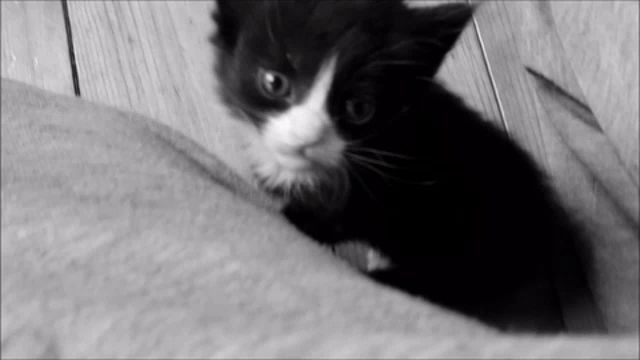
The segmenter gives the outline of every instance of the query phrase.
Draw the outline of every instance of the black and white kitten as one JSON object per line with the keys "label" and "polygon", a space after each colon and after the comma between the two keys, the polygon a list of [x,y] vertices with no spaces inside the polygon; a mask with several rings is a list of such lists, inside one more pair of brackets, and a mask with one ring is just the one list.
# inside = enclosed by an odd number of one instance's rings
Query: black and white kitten
{"label": "black and white kitten", "polygon": [[[524,289],[543,283],[534,292],[547,307],[557,311],[555,292],[549,284],[552,248],[577,236],[534,162],[513,142],[434,79],[437,70],[472,15],[472,7],[459,3],[426,8],[409,8],[400,1],[337,0],[279,1],[218,0],[214,18],[219,28],[213,40],[219,51],[217,68],[222,96],[229,107],[255,126],[258,139],[251,148],[255,176],[264,188],[287,199],[284,214],[294,225],[318,241],[333,244],[349,239],[362,239],[390,259],[392,267],[369,274],[376,280],[495,323],[494,319]],[[542,309],[532,307],[535,316],[540,316]]]}

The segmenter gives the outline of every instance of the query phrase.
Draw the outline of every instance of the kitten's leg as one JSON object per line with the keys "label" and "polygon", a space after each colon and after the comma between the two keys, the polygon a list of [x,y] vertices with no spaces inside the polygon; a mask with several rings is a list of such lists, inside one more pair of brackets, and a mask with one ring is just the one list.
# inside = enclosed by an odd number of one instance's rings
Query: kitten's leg
{"label": "kitten's leg", "polygon": [[349,239],[336,244],[333,247],[334,253],[341,258],[345,260],[360,271],[365,273],[369,273],[386,269],[391,266],[391,262],[383,255],[378,251],[370,246],[367,242],[356,239]]}
{"label": "kitten's leg", "polygon": [[319,221],[317,217],[307,211],[296,209],[291,206],[287,206],[282,212],[288,220],[301,231],[319,242],[330,246],[335,255],[343,259],[356,268],[361,271],[367,273],[388,268],[391,264],[389,260],[377,250],[373,248],[365,241],[357,239],[347,239],[340,234],[340,226],[330,221]]}
{"label": "kitten's leg", "polygon": [[299,207],[291,205],[287,205],[282,211],[283,214],[291,224],[292,224],[299,230],[319,242],[325,244],[335,244],[342,240],[339,234],[339,227],[327,219],[309,210]]}

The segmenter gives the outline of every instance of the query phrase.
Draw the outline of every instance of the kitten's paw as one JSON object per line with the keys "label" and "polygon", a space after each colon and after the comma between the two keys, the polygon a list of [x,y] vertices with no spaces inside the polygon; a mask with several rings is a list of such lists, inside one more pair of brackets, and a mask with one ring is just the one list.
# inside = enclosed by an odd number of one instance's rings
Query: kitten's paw
{"label": "kitten's paw", "polygon": [[385,270],[392,266],[390,260],[376,249],[372,247],[365,242],[357,239],[352,239],[333,245],[333,251],[340,257],[359,270],[363,272],[369,273],[374,271]]}

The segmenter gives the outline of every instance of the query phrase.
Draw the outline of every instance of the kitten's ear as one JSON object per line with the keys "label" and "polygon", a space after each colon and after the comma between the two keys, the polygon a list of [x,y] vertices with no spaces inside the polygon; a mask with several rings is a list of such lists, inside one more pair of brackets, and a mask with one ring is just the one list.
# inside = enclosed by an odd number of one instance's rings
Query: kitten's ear
{"label": "kitten's ear", "polygon": [[243,19],[250,13],[253,1],[239,0],[216,0],[216,9],[212,12],[212,17],[217,27],[216,33],[211,39],[215,44],[231,51],[235,46],[242,25]]}
{"label": "kitten's ear", "polygon": [[453,47],[466,25],[471,19],[478,4],[455,3],[442,5],[422,8],[416,8],[410,9],[411,13],[411,20],[409,24],[410,31],[410,35],[416,37],[427,40],[425,43],[430,44],[429,57],[428,62],[432,64],[434,74],[440,66],[446,55]]}

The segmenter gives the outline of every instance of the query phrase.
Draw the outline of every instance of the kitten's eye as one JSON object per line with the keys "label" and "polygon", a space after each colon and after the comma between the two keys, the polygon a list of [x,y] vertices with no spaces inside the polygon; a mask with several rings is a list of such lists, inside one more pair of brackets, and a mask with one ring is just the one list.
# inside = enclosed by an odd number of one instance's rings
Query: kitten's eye
{"label": "kitten's eye", "polygon": [[363,124],[369,121],[373,116],[375,111],[375,107],[372,101],[365,99],[354,99],[356,98],[346,101],[345,105],[348,117],[350,122],[354,124],[359,125]]}
{"label": "kitten's eye", "polygon": [[289,81],[286,76],[275,71],[260,69],[258,75],[258,79],[259,87],[265,96],[275,99],[279,99],[287,97],[291,91],[291,86]]}

